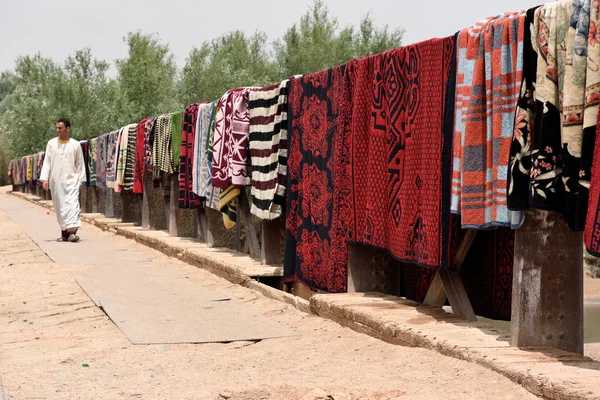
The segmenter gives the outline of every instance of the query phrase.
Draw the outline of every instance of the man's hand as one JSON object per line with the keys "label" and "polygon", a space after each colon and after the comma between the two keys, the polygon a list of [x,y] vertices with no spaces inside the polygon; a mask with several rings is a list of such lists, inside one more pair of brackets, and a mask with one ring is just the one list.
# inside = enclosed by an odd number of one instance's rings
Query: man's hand
{"label": "man's hand", "polygon": [[42,187],[44,191],[48,191],[49,185],[48,186],[48,181],[44,181],[43,183],[42,181]]}

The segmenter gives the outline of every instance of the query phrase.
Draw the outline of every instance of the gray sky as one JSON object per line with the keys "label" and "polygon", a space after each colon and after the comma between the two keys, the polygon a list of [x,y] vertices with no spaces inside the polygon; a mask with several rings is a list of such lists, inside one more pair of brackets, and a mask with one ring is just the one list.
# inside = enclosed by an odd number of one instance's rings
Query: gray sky
{"label": "gray sky", "polygon": [[[0,27],[0,71],[14,68],[14,61],[20,55],[32,55],[38,51],[60,63],[77,48],[90,47],[94,56],[112,63],[113,59],[125,57],[127,49],[122,39],[129,31],[155,32],[170,46],[179,66],[183,66],[188,53],[193,47],[233,29],[241,29],[249,34],[258,30],[266,32],[270,40],[277,38],[307,10],[312,0],[285,1],[279,0],[200,0],[0,0],[3,19]],[[341,26],[356,25],[369,11],[377,24],[406,28],[405,44],[449,35],[487,16],[503,12],[529,8],[548,1],[544,0],[505,0],[501,2],[480,0],[324,0],[332,16],[337,17]]]}

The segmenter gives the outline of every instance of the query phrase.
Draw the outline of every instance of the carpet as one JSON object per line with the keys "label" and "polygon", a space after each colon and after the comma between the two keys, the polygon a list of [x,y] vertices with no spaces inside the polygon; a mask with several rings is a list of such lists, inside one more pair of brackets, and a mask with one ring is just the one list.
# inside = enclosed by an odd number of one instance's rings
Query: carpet
{"label": "carpet", "polygon": [[308,75],[292,81],[288,101],[289,105],[288,124],[288,164],[287,213],[285,247],[284,278],[286,282],[301,281],[318,290],[337,293],[347,291],[348,243],[353,210],[351,200],[350,142],[345,130],[342,111],[343,101],[345,65]]}
{"label": "carpet", "polygon": [[444,129],[446,115],[452,117],[453,107],[446,112],[446,88],[450,86],[454,56],[454,36],[441,39],[434,39],[349,63],[347,73],[352,76],[346,88],[351,91],[346,104],[353,105],[347,115],[352,138],[352,191],[354,215],[353,241],[389,250],[394,257],[400,260],[433,268],[449,268],[450,213],[449,209],[452,129]]}

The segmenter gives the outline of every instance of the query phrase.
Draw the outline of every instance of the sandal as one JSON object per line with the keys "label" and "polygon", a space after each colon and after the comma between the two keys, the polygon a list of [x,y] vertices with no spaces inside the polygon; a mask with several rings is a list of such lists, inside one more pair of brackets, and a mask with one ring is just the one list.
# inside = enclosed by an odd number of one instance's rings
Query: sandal
{"label": "sandal", "polygon": [[60,236],[62,237],[60,237],[57,239],[55,240],[58,242],[67,242],[68,240],[68,238],[66,237]]}
{"label": "sandal", "polygon": [[77,235],[73,234],[70,234],[69,238],[68,239],[69,242],[75,243],[79,241],[80,239]]}

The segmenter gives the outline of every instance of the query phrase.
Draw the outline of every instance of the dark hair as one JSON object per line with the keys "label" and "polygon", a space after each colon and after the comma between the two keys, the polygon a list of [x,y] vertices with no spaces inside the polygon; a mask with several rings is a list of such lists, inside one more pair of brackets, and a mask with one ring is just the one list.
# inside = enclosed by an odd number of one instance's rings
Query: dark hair
{"label": "dark hair", "polygon": [[65,118],[61,118],[57,120],[56,123],[63,123],[65,127],[71,127],[71,124],[69,119]]}

